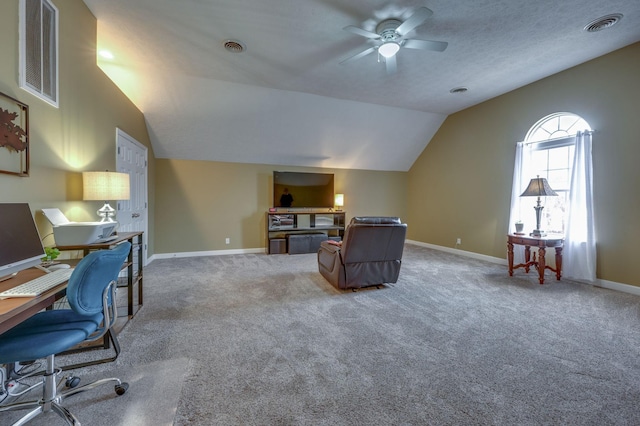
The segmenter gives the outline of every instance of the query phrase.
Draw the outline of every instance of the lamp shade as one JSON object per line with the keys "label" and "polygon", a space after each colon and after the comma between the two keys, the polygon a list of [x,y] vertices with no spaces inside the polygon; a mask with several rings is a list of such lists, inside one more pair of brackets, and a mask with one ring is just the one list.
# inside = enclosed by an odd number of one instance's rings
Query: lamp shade
{"label": "lamp shade", "polygon": [[546,179],[538,177],[532,179],[524,192],[519,196],[556,196],[558,195],[549,185]]}
{"label": "lamp shade", "polygon": [[337,207],[343,207],[344,205],[344,194],[335,194],[335,200],[334,205]]}
{"label": "lamp shade", "polygon": [[83,200],[99,200],[103,201],[114,200],[130,200],[130,187],[129,174],[127,173],[101,171],[99,172],[83,172]]}

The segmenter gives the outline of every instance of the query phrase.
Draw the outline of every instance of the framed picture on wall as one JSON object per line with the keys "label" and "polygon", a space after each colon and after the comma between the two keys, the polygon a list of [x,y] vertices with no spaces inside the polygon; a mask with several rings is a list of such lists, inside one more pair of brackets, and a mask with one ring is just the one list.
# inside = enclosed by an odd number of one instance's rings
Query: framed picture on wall
{"label": "framed picture on wall", "polygon": [[27,105],[7,95],[0,93],[0,173],[10,174],[20,176],[29,176],[29,150],[28,107]]}

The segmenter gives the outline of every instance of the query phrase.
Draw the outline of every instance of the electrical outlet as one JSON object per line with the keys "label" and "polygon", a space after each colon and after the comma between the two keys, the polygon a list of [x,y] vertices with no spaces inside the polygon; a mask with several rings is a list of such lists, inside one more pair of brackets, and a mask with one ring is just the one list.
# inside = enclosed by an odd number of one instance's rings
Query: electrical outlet
{"label": "electrical outlet", "polygon": [[457,238],[456,243],[456,245],[461,245],[461,238]]}
{"label": "electrical outlet", "polygon": [[226,245],[230,244],[230,239],[228,236],[225,240],[225,244],[228,244]]}

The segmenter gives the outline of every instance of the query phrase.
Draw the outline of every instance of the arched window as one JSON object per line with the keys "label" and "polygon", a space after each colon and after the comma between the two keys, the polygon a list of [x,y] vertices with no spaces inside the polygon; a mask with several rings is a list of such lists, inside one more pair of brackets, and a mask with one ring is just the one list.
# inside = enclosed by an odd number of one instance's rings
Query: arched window
{"label": "arched window", "polygon": [[[595,224],[593,206],[592,130],[588,123],[580,117],[571,113],[561,112],[552,114],[538,121],[528,132],[525,141],[517,144],[512,190],[509,232],[514,232],[515,222],[519,220],[525,223],[524,234],[531,233],[537,226],[538,231],[531,234],[535,236],[547,233],[559,233],[564,235],[563,276],[593,283],[596,278],[596,255]],[[520,195],[527,189],[530,181],[536,177],[545,178],[557,195],[540,197],[543,207],[538,228],[535,208],[537,201],[534,197]],[[522,262],[522,253],[515,253],[518,263]]]}
{"label": "arched window", "polygon": [[[551,187],[559,196],[542,197],[543,207],[540,228],[549,233],[565,233],[566,227],[570,185],[574,156],[575,136],[578,131],[591,131],[589,124],[582,118],[576,114],[565,112],[559,112],[544,117],[532,126],[525,137],[521,180],[518,184],[520,188],[520,194],[526,189],[530,179],[537,177],[545,178]],[[525,232],[529,232],[535,228],[536,222],[534,207],[536,199],[527,197],[519,197],[518,204],[519,218],[525,225]]]}

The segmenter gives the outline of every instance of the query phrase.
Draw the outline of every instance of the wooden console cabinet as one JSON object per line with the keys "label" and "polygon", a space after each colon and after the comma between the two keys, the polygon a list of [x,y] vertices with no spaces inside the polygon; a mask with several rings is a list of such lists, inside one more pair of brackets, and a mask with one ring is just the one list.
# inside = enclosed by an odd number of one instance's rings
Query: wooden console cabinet
{"label": "wooden console cabinet", "polygon": [[267,254],[287,253],[286,244],[287,236],[291,235],[308,234],[317,234],[321,233],[327,235],[327,238],[332,237],[337,237],[342,238],[344,234],[346,213],[343,211],[291,211],[281,212],[267,212],[266,217],[266,250]]}

